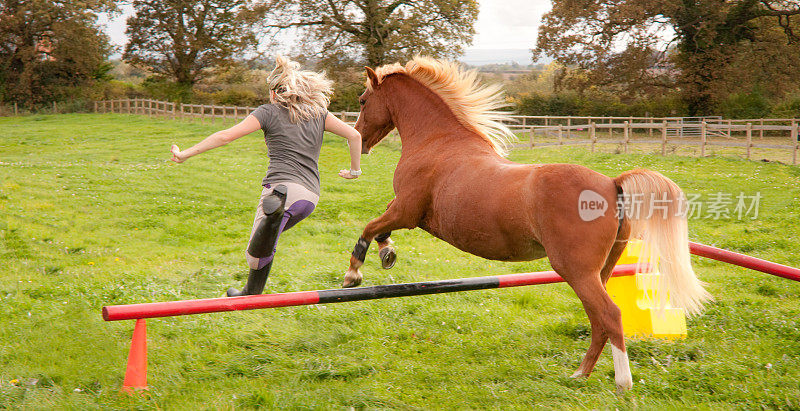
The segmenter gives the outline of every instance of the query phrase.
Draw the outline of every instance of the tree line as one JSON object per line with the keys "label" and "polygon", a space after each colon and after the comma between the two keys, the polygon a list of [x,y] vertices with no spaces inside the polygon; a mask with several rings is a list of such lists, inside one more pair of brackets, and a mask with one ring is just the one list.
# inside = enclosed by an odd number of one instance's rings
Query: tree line
{"label": "tree line", "polygon": [[[147,96],[174,101],[256,105],[266,97],[264,79],[271,65],[269,54],[288,38],[293,41],[291,55],[308,67],[326,70],[337,83],[332,109],[357,110],[357,96],[363,89],[363,65],[375,66],[405,60],[417,54],[456,59],[473,40],[479,1],[439,0],[125,0],[135,11],[127,20],[128,44],[115,49],[97,24],[98,13],[120,13],[121,0],[0,0],[0,101],[17,102],[31,109],[53,101],[78,102],[102,98]],[[542,22],[532,58],[553,58],[552,64],[513,79],[491,74],[486,77],[504,82],[511,103],[522,114],[623,115],[689,115],[722,114],[739,117],[774,114],[800,116],[800,0],[552,0],[553,7]],[[121,52],[122,62],[109,62],[109,55]]]}
{"label": "tree line", "polygon": [[800,0],[554,0],[552,11],[546,15],[541,26],[535,54],[552,56],[565,67],[555,79],[561,89],[575,90],[582,96],[597,90],[614,93],[627,102],[677,97],[682,111],[689,115],[713,114],[726,109],[735,113],[734,106],[751,102],[762,107],[765,99],[779,104],[788,94],[797,93],[800,83]]}
{"label": "tree line", "polygon": [[[376,65],[407,59],[418,53],[453,58],[461,54],[465,45],[471,42],[478,13],[478,1],[429,0],[127,0],[135,12],[127,21],[128,42],[121,51],[125,67],[143,70],[146,75],[145,83],[137,87],[110,82],[112,66],[107,59],[115,50],[96,22],[99,12],[119,13],[119,0],[0,0],[0,100],[18,102],[31,108],[55,100],[74,100],[79,97],[100,97],[115,93],[146,93],[173,100],[187,101],[208,96],[219,83],[208,87],[209,83],[224,81],[259,88],[255,82],[271,62],[259,54],[257,45],[274,46],[279,33],[292,30],[296,36],[295,48],[301,50],[296,56],[309,65],[331,71],[341,85],[339,94],[354,94],[357,75],[353,69],[365,64]],[[227,87],[222,98],[245,100],[260,97],[242,87]]]}

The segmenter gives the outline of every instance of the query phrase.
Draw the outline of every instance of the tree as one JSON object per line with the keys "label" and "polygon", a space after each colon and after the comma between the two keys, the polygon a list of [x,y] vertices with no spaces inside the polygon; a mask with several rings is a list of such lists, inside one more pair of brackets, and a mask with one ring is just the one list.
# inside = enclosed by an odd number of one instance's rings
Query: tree
{"label": "tree", "polygon": [[303,34],[304,43],[325,61],[337,60],[354,61],[375,67],[386,63],[406,60],[418,53],[439,57],[455,57],[463,53],[463,46],[471,43],[475,31],[473,27],[478,15],[478,5],[476,0],[461,1],[455,0],[268,0],[262,7],[266,27],[274,29],[300,28]]}
{"label": "tree", "polygon": [[108,39],[95,24],[97,17],[95,11],[113,11],[115,5],[109,0],[85,0],[79,4],[69,0],[0,0],[0,100],[18,102],[30,107],[63,99],[96,79],[101,79],[110,67],[104,64],[110,50]]}
{"label": "tree", "polygon": [[[751,52],[759,48],[785,47],[800,40],[800,28],[797,21],[800,17],[800,4],[795,0],[641,0],[553,0],[553,10],[546,15],[540,30],[535,53],[549,55],[585,76],[588,83],[618,86],[628,91],[650,87],[666,89],[678,86],[691,114],[709,113],[712,109],[717,85],[729,79],[731,64],[743,49]],[[781,38],[776,44],[776,36]]]}
{"label": "tree", "polygon": [[252,47],[257,42],[250,26],[248,2],[240,0],[132,0],[135,14],[128,18],[126,34],[130,37],[122,57],[127,63],[147,69],[156,74],[172,80],[182,87],[189,88],[209,73],[207,69],[223,64],[236,55]]}

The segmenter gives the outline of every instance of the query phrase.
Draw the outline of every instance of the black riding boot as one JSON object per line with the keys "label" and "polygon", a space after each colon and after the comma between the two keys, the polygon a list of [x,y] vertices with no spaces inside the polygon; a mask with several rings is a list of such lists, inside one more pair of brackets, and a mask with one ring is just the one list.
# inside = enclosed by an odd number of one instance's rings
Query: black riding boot
{"label": "black riding boot", "polygon": [[242,290],[240,291],[234,288],[229,288],[227,291],[227,296],[230,297],[262,294],[271,268],[272,262],[267,264],[267,265],[260,269],[251,269],[246,283]]}
{"label": "black riding boot", "polygon": [[[261,208],[265,215],[260,221],[254,232],[247,250],[249,255],[256,258],[264,258],[269,256],[273,253],[280,230],[280,226],[284,215],[284,210],[287,194],[287,189],[285,185],[280,184],[275,186],[271,194],[262,199]],[[241,291],[230,287],[226,292],[228,297],[247,295],[257,295],[263,292],[272,263],[271,261],[261,269],[251,269],[246,284]]]}

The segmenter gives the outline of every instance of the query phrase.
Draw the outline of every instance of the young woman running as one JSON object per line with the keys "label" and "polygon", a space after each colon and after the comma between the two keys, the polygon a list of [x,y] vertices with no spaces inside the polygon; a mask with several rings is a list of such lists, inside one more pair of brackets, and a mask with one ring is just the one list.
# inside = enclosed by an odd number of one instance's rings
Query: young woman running
{"label": "young woman running", "polygon": [[299,70],[299,64],[277,55],[276,66],[269,76],[270,104],[261,105],[240,123],[228,129],[217,132],[190,148],[182,151],[174,144],[171,148],[173,162],[181,163],[193,156],[224,145],[260,129],[264,131],[269,160],[267,173],[262,183],[263,187],[246,253],[246,257],[250,270],[247,282],[240,291],[232,287],[226,291],[229,297],[262,293],[273,261],[277,240],[282,232],[292,227],[312,213],[319,199],[320,185],[318,162],[324,131],[329,131],[348,140],[351,166],[349,170],[343,169],[338,173],[342,178],[353,179],[360,175],[361,136],[357,131],[326,111],[332,91],[332,81],[328,80],[323,73]]}

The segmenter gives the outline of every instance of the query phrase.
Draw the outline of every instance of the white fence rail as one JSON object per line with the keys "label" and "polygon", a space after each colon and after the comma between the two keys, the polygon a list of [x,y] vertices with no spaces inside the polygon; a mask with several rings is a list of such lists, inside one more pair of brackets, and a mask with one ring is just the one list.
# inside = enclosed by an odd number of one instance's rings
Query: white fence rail
{"label": "white fence rail", "polygon": [[[633,144],[661,145],[661,154],[667,154],[667,145],[699,147],[700,155],[704,156],[708,146],[745,148],[746,158],[751,158],[752,148],[786,150],[791,153],[792,163],[796,165],[800,143],[798,133],[799,119],[747,119],[743,120],[723,119],[718,116],[704,117],[628,117],[564,116],[537,116],[509,115],[507,125],[514,131],[529,139],[527,143],[517,144],[517,148],[527,147],[531,148],[564,145],[589,145],[592,151],[599,144],[620,144],[624,153]],[[257,108],[244,106],[224,106],[176,103],[146,99],[100,100],[94,103],[94,111],[100,113],[121,113],[168,117],[175,119],[191,119],[211,122],[224,119],[241,120]],[[359,112],[331,112],[350,124],[356,121]],[[608,132],[608,138],[599,138],[600,133]],[[753,141],[757,132],[758,142]]]}

